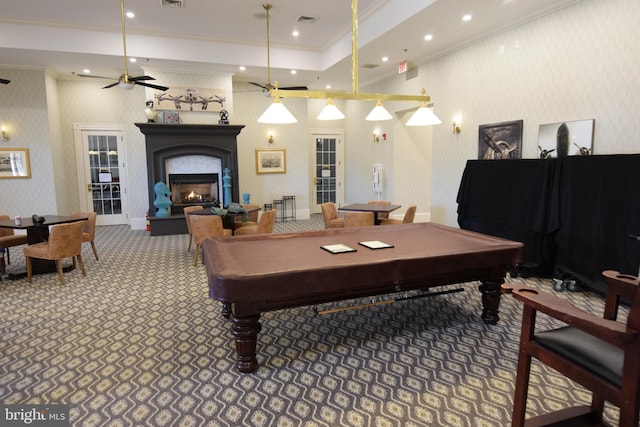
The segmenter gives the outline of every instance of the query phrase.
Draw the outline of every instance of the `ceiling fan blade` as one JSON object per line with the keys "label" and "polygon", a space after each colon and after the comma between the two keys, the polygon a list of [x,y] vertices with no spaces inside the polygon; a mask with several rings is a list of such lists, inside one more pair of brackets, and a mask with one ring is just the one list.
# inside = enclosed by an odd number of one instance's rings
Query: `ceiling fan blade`
{"label": "ceiling fan blade", "polygon": [[10,82],[10,80],[0,78],[0,83],[3,84],[9,84]]}
{"label": "ceiling fan blade", "polygon": [[152,80],[156,80],[153,77],[144,75],[144,76],[133,77],[129,77],[129,81],[139,81]]}
{"label": "ceiling fan blade", "polygon": [[106,77],[102,76],[90,75],[77,73],[76,75],[82,77],[97,78],[101,79],[118,80],[117,78]]}
{"label": "ceiling fan blade", "polygon": [[134,84],[152,88],[158,90],[162,91],[166,91],[170,88],[164,86],[156,85],[142,82],[138,81],[134,81]]}
{"label": "ceiling fan blade", "polygon": [[102,88],[102,89],[106,89],[111,88],[118,85],[119,84],[119,80],[118,82],[113,83]]}
{"label": "ceiling fan blade", "polygon": [[292,86],[290,87],[280,87],[277,89],[282,90],[307,90],[309,89],[305,86]]}
{"label": "ceiling fan blade", "polygon": [[252,85],[257,86],[263,89],[267,89],[267,87],[258,83],[252,82],[247,82]]}

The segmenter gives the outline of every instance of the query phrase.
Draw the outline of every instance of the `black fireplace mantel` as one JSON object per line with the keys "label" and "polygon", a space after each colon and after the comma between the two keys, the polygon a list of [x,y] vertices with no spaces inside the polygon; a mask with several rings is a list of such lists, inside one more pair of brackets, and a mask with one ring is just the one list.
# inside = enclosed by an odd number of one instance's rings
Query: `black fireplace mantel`
{"label": "black fireplace mantel", "polygon": [[[155,183],[166,180],[166,172],[165,161],[174,157],[189,155],[207,155],[221,159],[222,169],[229,168],[232,179],[232,201],[239,201],[239,183],[237,147],[237,136],[245,126],[241,125],[176,124],[134,123],[145,136],[147,165],[149,200],[149,212],[152,217],[155,211],[153,204],[155,198],[154,187]],[[232,202],[224,200],[225,204]]]}

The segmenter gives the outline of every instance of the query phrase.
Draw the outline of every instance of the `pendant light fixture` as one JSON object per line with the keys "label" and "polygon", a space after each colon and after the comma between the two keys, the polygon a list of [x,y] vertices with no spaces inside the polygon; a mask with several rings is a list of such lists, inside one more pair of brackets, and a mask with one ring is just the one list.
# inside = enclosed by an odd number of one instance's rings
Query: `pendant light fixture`
{"label": "pendant light fixture", "polygon": [[[420,107],[414,113],[406,123],[406,126],[426,126],[437,125],[442,123],[441,121],[433,112],[427,105],[425,102],[422,102]],[[423,89],[422,93],[425,94],[425,90]]]}
{"label": "pendant light fixture", "polygon": [[[282,99],[288,98],[327,99],[327,104],[318,117],[318,120],[335,120],[344,118],[343,113],[335,114],[334,118],[323,118],[326,117],[332,117],[324,110],[338,110],[333,103],[333,99],[375,101],[376,105],[366,119],[370,121],[380,121],[392,119],[392,115],[382,106],[382,101],[409,101],[420,102],[421,106],[416,113],[420,112],[419,117],[425,114],[424,110],[420,111],[423,107],[430,111],[425,105],[431,100],[425,93],[424,88],[421,96],[409,95],[366,93],[359,93],[358,88],[358,23],[357,19],[358,11],[357,0],[352,0],[352,41],[352,92],[324,91],[280,90],[276,87],[269,89],[269,94],[274,100],[274,104]],[[267,47],[269,46],[268,21],[270,5],[262,5],[267,11]],[[432,124],[436,122],[441,123],[436,117]],[[428,124],[414,124],[417,125],[430,125]],[[410,120],[413,126],[414,121]],[[434,117],[436,115],[431,112]]]}
{"label": "pendant light fixture", "polygon": [[323,109],[317,117],[317,120],[324,120],[322,121],[331,120],[337,120],[344,119],[345,115],[335,106],[332,99],[328,97],[327,103]]}

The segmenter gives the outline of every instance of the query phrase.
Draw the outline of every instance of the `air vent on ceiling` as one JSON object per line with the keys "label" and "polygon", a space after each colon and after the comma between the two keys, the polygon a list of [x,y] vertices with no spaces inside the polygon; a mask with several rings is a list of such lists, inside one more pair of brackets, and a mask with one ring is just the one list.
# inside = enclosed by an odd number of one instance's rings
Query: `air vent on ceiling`
{"label": "air vent on ceiling", "polygon": [[162,6],[168,6],[180,8],[184,8],[185,6],[185,0],[161,0],[162,2]]}
{"label": "air vent on ceiling", "polygon": [[361,68],[373,69],[378,67],[380,65],[376,64],[366,63],[361,65]]}
{"label": "air vent on ceiling", "polygon": [[297,18],[297,22],[302,23],[312,23],[316,21],[317,19],[316,17],[306,16],[302,15]]}

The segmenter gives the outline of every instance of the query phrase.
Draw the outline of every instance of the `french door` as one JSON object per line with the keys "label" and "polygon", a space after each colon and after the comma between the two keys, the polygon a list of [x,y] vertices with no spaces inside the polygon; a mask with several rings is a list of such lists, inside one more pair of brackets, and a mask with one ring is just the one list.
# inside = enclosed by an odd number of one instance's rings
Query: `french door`
{"label": "french door", "polygon": [[127,182],[125,164],[125,157],[124,130],[121,126],[113,125],[86,125],[76,124],[74,128],[78,171],[79,197],[81,211],[94,211],[97,215],[96,225],[128,224]]}
{"label": "french door", "polygon": [[310,135],[310,181],[311,185],[309,201],[309,205],[310,213],[321,213],[320,205],[325,202],[334,202],[338,206],[344,205],[344,132],[340,130],[311,130]]}

